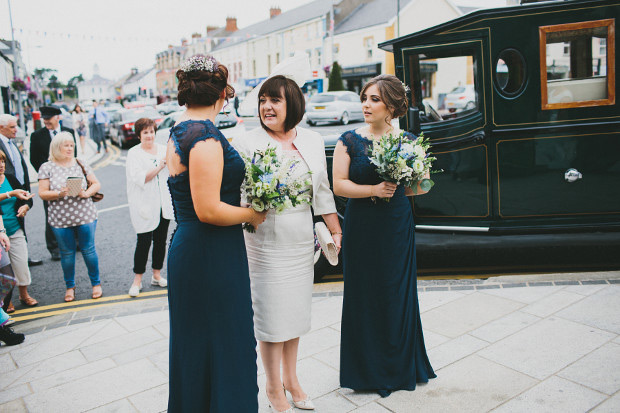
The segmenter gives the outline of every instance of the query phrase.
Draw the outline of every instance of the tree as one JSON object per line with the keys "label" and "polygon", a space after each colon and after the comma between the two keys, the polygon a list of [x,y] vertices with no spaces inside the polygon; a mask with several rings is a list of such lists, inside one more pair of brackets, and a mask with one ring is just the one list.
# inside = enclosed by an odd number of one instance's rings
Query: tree
{"label": "tree", "polygon": [[63,87],[62,83],[59,81],[56,75],[51,75],[49,78],[48,84],[47,85],[50,89],[54,89],[61,88]]}
{"label": "tree", "polygon": [[71,77],[67,83],[67,86],[65,90],[65,96],[69,98],[76,98],[78,97],[77,88],[77,84],[84,81],[83,75],[79,73],[79,75]]}
{"label": "tree", "polygon": [[332,66],[329,76],[329,80],[328,91],[338,91],[345,90],[342,79],[341,68],[339,64],[335,61]]}
{"label": "tree", "polygon": [[42,80],[44,82],[42,83],[47,83],[49,76],[58,71],[56,69],[46,68],[35,68],[34,71],[34,76],[38,79]]}

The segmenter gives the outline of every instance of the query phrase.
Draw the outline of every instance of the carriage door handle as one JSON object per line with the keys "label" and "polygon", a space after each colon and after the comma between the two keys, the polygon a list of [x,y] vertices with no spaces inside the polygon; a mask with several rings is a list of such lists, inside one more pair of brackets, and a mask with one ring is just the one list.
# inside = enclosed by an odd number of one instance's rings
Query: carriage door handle
{"label": "carriage door handle", "polygon": [[565,181],[571,183],[583,178],[581,177],[583,177],[581,173],[577,170],[573,168],[571,168],[566,171],[564,175]]}

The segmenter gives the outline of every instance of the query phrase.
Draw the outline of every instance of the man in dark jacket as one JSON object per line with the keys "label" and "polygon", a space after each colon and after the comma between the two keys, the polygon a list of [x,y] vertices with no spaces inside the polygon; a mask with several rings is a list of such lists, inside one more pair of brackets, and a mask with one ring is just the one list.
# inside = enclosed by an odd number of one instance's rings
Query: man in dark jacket
{"label": "man in dark jacket", "polygon": [[[41,106],[40,110],[44,125],[44,127],[32,133],[30,139],[30,161],[34,168],[38,171],[41,165],[48,161],[50,144],[53,137],[59,132],[64,131],[71,133],[75,143],[75,134],[73,129],[62,127],[60,125],[60,118],[61,112],[59,108],[52,106]],[[45,213],[46,228],[45,235],[47,247],[54,261],[60,260],[60,256],[57,241],[48,222],[48,205],[47,201],[43,201]],[[77,143],[74,150],[77,157]]]}

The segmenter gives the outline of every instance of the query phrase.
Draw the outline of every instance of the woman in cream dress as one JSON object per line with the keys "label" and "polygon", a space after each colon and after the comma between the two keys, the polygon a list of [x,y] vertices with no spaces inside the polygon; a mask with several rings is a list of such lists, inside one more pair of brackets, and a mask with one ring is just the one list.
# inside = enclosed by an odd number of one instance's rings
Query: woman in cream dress
{"label": "woman in cream dress", "polygon": [[[268,212],[266,220],[255,232],[245,234],[251,283],[255,332],[267,378],[266,393],[274,412],[293,412],[283,388],[290,393],[296,407],[309,410],[314,409],[312,402],[299,384],[296,373],[296,366],[299,337],[310,330],[312,290],[313,286],[314,240],[312,212],[323,217],[339,249],[342,236],[332,192],[329,188],[323,139],[317,133],[296,127],[303,117],[305,106],[303,94],[295,82],[283,76],[274,76],[265,82],[259,92],[259,114],[262,128],[258,128],[233,141],[233,145],[240,153],[250,156],[258,149],[275,146],[278,156],[295,158],[298,162],[293,172],[293,176],[310,178],[311,184],[307,188],[311,195],[311,205],[303,204],[278,214],[273,211]],[[282,379],[279,373],[282,366]]]}

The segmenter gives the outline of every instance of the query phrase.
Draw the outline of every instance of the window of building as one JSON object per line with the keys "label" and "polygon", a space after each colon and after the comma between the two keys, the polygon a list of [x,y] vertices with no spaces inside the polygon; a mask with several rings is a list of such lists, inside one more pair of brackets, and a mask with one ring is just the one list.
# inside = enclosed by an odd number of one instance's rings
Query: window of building
{"label": "window of building", "polygon": [[[540,49],[541,105],[543,110],[548,109],[571,108],[589,106],[610,105],[615,103],[615,52],[613,46],[615,29],[614,24],[614,19],[601,20],[539,27],[540,43]],[[601,46],[603,40],[605,45],[604,50]]]}
{"label": "window of building", "polygon": [[601,38],[599,44],[599,54],[602,55],[606,55],[606,47],[607,39],[603,38]]}
{"label": "window of building", "polygon": [[374,38],[372,37],[367,37],[363,39],[363,43],[367,59],[372,59],[373,57],[374,42]]}
{"label": "window of building", "polygon": [[252,60],[252,67],[253,73],[253,77],[256,77],[256,60]]}
{"label": "window of building", "polygon": [[316,66],[321,67],[321,57],[322,55],[320,47],[315,49],[316,62]]}
{"label": "window of building", "polygon": [[271,72],[271,55],[267,55],[267,73],[270,74]]}
{"label": "window of building", "polygon": [[280,62],[280,53],[278,53],[280,52],[276,53],[276,64],[279,64]]}

